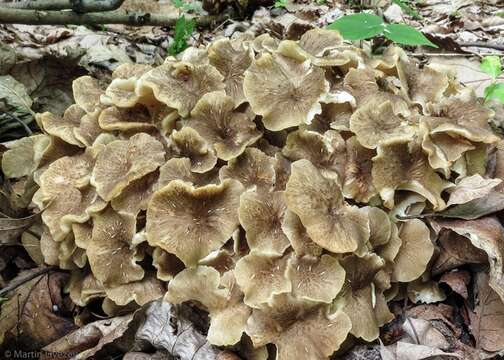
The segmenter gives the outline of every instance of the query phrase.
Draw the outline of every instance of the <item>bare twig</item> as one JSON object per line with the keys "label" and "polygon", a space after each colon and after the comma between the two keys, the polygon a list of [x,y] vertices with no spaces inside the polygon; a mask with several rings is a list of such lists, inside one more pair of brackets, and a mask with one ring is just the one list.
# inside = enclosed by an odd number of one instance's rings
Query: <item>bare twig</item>
{"label": "bare twig", "polygon": [[488,48],[497,50],[504,51],[504,45],[494,44],[492,44],[484,42],[469,42],[465,43],[458,43],[459,46],[464,47],[475,47]]}
{"label": "bare twig", "polygon": [[7,116],[21,125],[26,133],[28,134],[26,135],[32,135],[32,131],[31,130],[25,122],[24,122],[16,116],[10,113],[6,113]]}
{"label": "bare twig", "polygon": [[25,277],[13,282],[4,288],[0,290],[0,297],[15,289],[25,283],[37,277],[57,269],[57,267],[55,266],[50,266],[48,267],[42,268],[35,272],[30,274]]}
{"label": "bare twig", "polygon": [[37,10],[46,10],[44,11],[70,9],[78,13],[95,12],[117,10],[125,0],[26,0],[18,2],[4,3],[0,4],[0,7],[14,9]]}
{"label": "bare twig", "polygon": [[[123,10],[119,10],[104,12],[82,13],[82,14],[71,11],[51,11],[25,10],[4,8],[0,7],[0,24],[17,24],[40,25],[89,25],[112,24],[121,24],[133,26],[142,26],[146,25],[155,26],[173,26],[177,19],[174,15],[166,14],[136,13]],[[228,13],[216,16],[205,16],[195,17],[197,26],[202,27],[207,27],[214,23],[223,21],[229,18]]]}

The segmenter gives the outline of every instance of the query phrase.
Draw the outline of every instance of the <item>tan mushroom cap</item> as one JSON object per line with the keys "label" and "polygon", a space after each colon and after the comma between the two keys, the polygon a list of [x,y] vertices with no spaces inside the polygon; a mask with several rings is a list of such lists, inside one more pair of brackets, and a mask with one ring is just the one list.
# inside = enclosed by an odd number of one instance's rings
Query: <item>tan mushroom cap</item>
{"label": "tan mushroom cap", "polygon": [[114,211],[111,207],[107,207],[104,211],[93,216],[93,225],[92,238],[87,248],[87,254],[92,271],[96,278],[108,287],[112,287],[140,280],[144,277],[144,271],[141,266],[136,263],[138,259],[138,249],[132,247],[132,240],[135,232],[136,220],[132,215],[126,214],[120,214]]}
{"label": "tan mushroom cap", "polygon": [[389,240],[392,235],[392,224],[388,214],[380,208],[376,207],[367,206],[362,208],[368,215],[369,219],[370,233],[370,242],[373,248],[383,245],[387,244]]}
{"label": "tan mushroom cap", "polygon": [[374,150],[365,148],[358,142],[357,137],[353,136],[346,141],[347,160],[344,173],[343,194],[347,197],[363,203],[369,202],[372,197],[379,194],[374,186],[372,176],[372,158],[376,155]]}
{"label": "tan mushroom cap", "polygon": [[71,272],[71,274],[68,286],[69,292],[70,297],[74,303],[80,306],[85,306],[92,300],[96,298],[100,298],[106,296],[104,288],[102,284],[94,277],[92,273],[88,273],[84,271],[80,270],[75,270]]}
{"label": "tan mushroom cap", "polygon": [[286,144],[282,150],[283,155],[292,161],[303,159],[309,160],[314,166],[318,168],[322,175],[328,178],[335,179],[338,183],[342,183],[343,181],[346,158],[345,141],[338,132],[330,130],[324,133],[323,135],[313,131],[298,130],[289,134],[287,138]]}
{"label": "tan mushroom cap", "polygon": [[322,254],[323,248],[316,244],[308,235],[306,229],[299,218],[294,212],[287,210],[285,213],[282,225],[282,229],[289,240],[290,244],[294,250],[295,254],[299,257],[305,256],[318,257]]}
{"label": "tan mushroom cap", "polygon": [[292,285],[287,277],[287,264],[288,256],[280,257],[274,257],[251,253],[243,257],[236,263],[235,272],[236,281],[245,296],[243,302],[247,305],[254,308],[259,308],[271,301],[275,294],[290,293],[292,289]]}
{"label": "tan mushroom cap", "polygon": [[262,309],[254,309],[247,325],[247,333],[250,337],[255,347],[271,343],[275,344],[277,351],[277,360],[288,360],[301,358],[308,360],[326,360],[340,347],[346,338],[351,328],[351,323],[347,315],[340,311],[328,314],[325,307],[306,310],[306,305],[300,304],[292,304],[293,300],[285,300],[285,295],[276,296],[272,306]]}
{"label": "tan mushroom cap", "polygon": [[273,55],[265,53],[259,59],[255,60],[245,73],[244,86],[245,95],[255,113],[262,116],[264,125],[269,130],[277,131],[302,124],[310,124],[316,114],[322,113],[320,102],[325,96],[329,89],[329,84],[325,79],[323,70],[310,65],[309,61],[299,61],[279,55]]}
{"label": "tan mushroom cap", "polygon": [[188,116],[200,98],[206,93],[213,91],[223,90],[225,86],[223,82],[224,78],[212,65],[199,65],[187,62],[177,62],[175,63],[166,63],[148,72],[141,77],[139,81],[140,88],[147,88],[151,90],[157,100],[178,111],[180,115],[184,117]]}
{"label": "tan mushroom cap", "polygon": [[238,182],[231,180],[225,180],[219,185],[208,185],[197,188],[176,179],[152,195],[147,211],[147,222],[146,226],[148,242],[152,246],[157,246],[175,255],[188,266],[193,265],[213,251],[219,249],[231,236],[238,226],[238,215],[239,197],[244,188]]}
{"label": "tan mushroom cap", "polygon": [[369,238],[369,228],[367,216],[356,208],[345,204],[339,185],[332,179],[325,178],[316,167],[307,160],[298,160],[292,164],[292,172],[285,191],[285,197],[288,208],[298,215],[306,229],[309,236],[315,243],[332,252],[342,253],[355,251],[360,245],[366,243]]}
{"label": "tan mushroom cap", "polygon": [[151,273],[147,273],[142,280],[130,282],[128,283],[110,287],[105,286],[105,292],[107,297],[117,305],[121,306],[125,306],[133,301],[140,306],[144,305],[151,301],[162,298],[166,291],[166,286]]}
{"label": "tan mushroom cap", "polygon": [[232,98],[236,106],[246,101],[243,91],[244,72],[250,65],[254,57],[253,51],[248,44],[240,43],[225,38],[214,41],[208,48],[208,57],[211,63],[224,77],[226,94]]}
{"label": "tan mushroom cap", "polygon": [[90,76],[82,76],[72,81],[72,87],[74,99],[76,104],[87,113],[92,113],[96,110],[101,107],[100,102],[100,96],[104,93],[97,79]]}
{"label": "tan mushroom cap", "polygon": [[104,133],[103,129],[99,125],[98,119],[101,112],[101,108],[92,113],[88,113],[81,118],[80,126],[78,128],[74,128],[74,137],[78,140],[83,144],[88,147],[92,146],[95,141],[99,136],[100,134]]}
{"label": "tan mushroom cap", "polygon": [[239,342],[246,329],[248,319],[251,313],[251,309],[240,301],[234,304],[228,305],[219,311],[215,311],[210,314],[211,319],[210,326],[208,330],[207,338],[210,343],[217,346],[227,346],[234,345]]}
{"label": "tan mushroom cap", "polygon": [[312,29],[304,33],[301,37],[298,43],[299,47],[309,54],[310,59],[312,63],[318,66],[341,66],[353,62],[355,57],[357,57],[356,53],[352,51],[352,47],[344,44],[341,36],[338,31],[323,29]]}
{"label": "tan mushroom cap", "polygon": [[65,110],[63,117],[57,116],[49,112],[45,112],[41,114],[37,114],[37,121],[42,124],[44,131],[53,136],[55,136],[72,145],[82,147],[82,143],[74,136],[74,129],[79,127],[81,122],[82,117],[87,113],[77,105],[73,104]]}
{"label": "tan mushroom cap", "polygon": [[374,56],[369,59],[369,65],[373,68],[379,70],[388,75],[397,76],[397,70],[399,62],[403,61],[407,61],[407,55],[405,51],[401,48],[396,46],[390,46],[385,50],[381,56]]}
{"label": "tan mushroom cap", "polygon": [[271,190],[275,184],[275,163],[274,159],[268,156],[258,149],[252,148],[247,148],[243,154],[237,158],[229,161],[228,164],[222,167],[219,172],[219,177],[222,181],[226,179],[233,179],[238,181],[248,190],[250,189],[260,191],[271,191]]}
{"label": "tan mushroom cap", "polygon": [[415,280],[422,275],[434,253],[434,246],[431,241],[429,228],[420,220],[416,219],[412,219],[403,223],[400,229],[399,234],[402,244],[397,255],[394,260],[394,265],[393,278],[395,281],[408,282]]}
{"label": "tan mushroom cap", "polygon": [[126,131],[131,130],[136,131],[140,131],[152,129],[154,126],[151,115],[146,107],[142,105],[136,105],[136,106],[125,108],[121,108],[114,106],[109,107],[101,111],[98,121],[101,128],[108,131],[115,131],[113,130]]}
{"label": "tan mushroom cap", "polygon": [[98,193],[104,200],[110,200],[121,193],[132,181],[139,179],[155,170],[164,163],[164,149],[162,144],[153,137],[144,133],[139,133],[134,135],[128,140],[119,140],[113,141],[107,144],[104,150],[99,153],[93,171],[91,179],[91,183],[95,186]]}
{"label": "tan mushroom cap", "polygon": [[224,94],[224,92],[219,91],[206,94],[198,101],[191,113],[191,116],[187,122],[187,126],[196,130],[207,142],[213,146],[219,158],[228,161],[242,154],[246,147],[254,143],[261,137],[262,133],[257,129],[252,117],[246,113],[234,111],[234,102],[232,98]]}
{"label": "tan mushroom cap", "polygon": [[391,102],[387,101],[382,103],[377,101],[369,101],[366,105],[359,107],[353,114],[350,119],[350,130],[356,134],[357,139],[362,146],[372,149],[375,149],[379,144],[389,142],[400,140],[411,140],[415,133],[415,128],[410,125],[406,119],[394,114],[394,110]]}
{"label": "tan mushroom cap", "polygon": [[289,241],[283,231],[281,226],[286,208],[282,192],[275,192],[267,194],[263,193],[246,192],[241,195],[240,200],[239,216],[240,222],[246,232],[246,236],[249,247],[253,252],[268,255],[274,255],[281,256],[290,245]]}
{"label": "tan mushroom cap", "polygon": [[196,266],[198,267],[185,269],[179,273],[169,282],[168,291],[165,296],[165,301],[175,304],[179,304],[188,301],[196,301],[203,305],[209,312],[224,307],[227,302],[229,293],[227,289],[220,288],[221,277],[219,272],[211,267],[207,266]]}
{"label": "tan mushroom cap", "polygon": [[451,184],[444,180],[429,166],[427,156],[418,145],[414,143],[396,142],[377,147],[377,155],[373,160],[373,166],[372,171],[373,183],[379,192],[387,207],[391,208],[394,204],[394,190],[399,189],[413,191],[423,196],[432,204],[434,209],[441,209],[445,207],[445,202],[441,197],[441,192]]}
{"label": "tan mushroom cap", "polygon": [[350,69],[346,75],[344,79],[344,87],[354,96],[356,100],[358,105],[364,102],[365,98],[372,94],[376,94],[379,92],[379,88],[376,79],[375,71],[371,67],[359,68],[361,69],[354,68]]}
{"label": "tan mushroom cap", "polygon": [[304,257],[300,258],[293,257],[289,260],[287,272],[287,276],[292,284],[292,293],[295,297],[306,300],[316,302],[331,303],[333,299],[337,296],[343,286],[345,278],[345,272],[339,263],[337,259],[329,255],[323,255],[319,258]]}
{"label": "tan mushroom cap", "polygon": [[22,138],[15,141],[13,143],[2,155],[1,161],[2,171],[5,177],[10,178],[19,178],[30,175],[39,167],[44,155],[50,146],[51,140],[47,135],[40,134]]}
{"label": "tan mushroom cap", "polygon": [[191,170],[192,165],[190,158],[172,158],[159,168],[159,178],[157,186],[159,189],[174,180],[180,180],[191,184],[197,187],[204,186],[210,184],[219,184],[218,171],[218,167],[204,173],[196,173]]}
{"label": "tan mushroom cap", "polygon": [[152,69],[152,65],[134,64],[125,63],[118,66],[112,73],[112,81],[106,89],[104,95],[102,95],[100,99],[104,103],[121,107],[131,107],[138,103],[141,98],[135,91],[138,78],[147,72]]}
{"label": "tan mushroom cap", "polygon": [[142,210],[146,210],[150,199],[155,190],[159,176],[159,171],[155,171],[131,182],[125,187],[119,195],[111,200],[111,206],[118,212],[131,214],[135,216]]}
{"label": "tan mushroom cap", "polygon": [[157,278],[164,281],[169,281],[173,279],[175,275],[184,269],[184,265],[176,256],[157,247],[153,249],[152,257],[153,261],[153,265],[157,270]]}
{"label": "tan mushroom cap", "polygon": [[74,235],[75,244],[82,249],[87,249],[88,245],[92,238],[92,232],[93,226],[91,222],[84,223],[72,223],[72,231]]}
{"label": "tan mushroom cap", "polygon": [[204,173],[214,168],[217,162],[217,157],[211,147],[211,143],[209,143],[195,130],[189,127],[184,127],[179,131],[173,131],[170,137],[172,141],[174,150],[179,156],[189,158],[191,162],[191,171],[198,173]]}

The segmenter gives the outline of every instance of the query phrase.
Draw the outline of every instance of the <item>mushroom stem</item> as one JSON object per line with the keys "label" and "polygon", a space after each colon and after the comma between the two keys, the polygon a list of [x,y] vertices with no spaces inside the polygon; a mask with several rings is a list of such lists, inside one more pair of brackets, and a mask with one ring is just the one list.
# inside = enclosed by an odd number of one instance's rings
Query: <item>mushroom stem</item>
{"label": "mushroom stem", "polygon": [[[134,26],[173,26],[178,18],[168,14],[135,13],[123,10],[101,12],[79,13],[71,11],[52,11],[30,10],[15,9],[0,7],[0,24],[17,24],[40,25],[89,25],[112,24],[120,24]],[[227,14],[223,14],[216,16],[205,16],[195,17],[197,26],[203,27],[207,27],[214,23],[226,20],[230,16]]]}
{"label": "mushroom stem", "polygon": [[52,10],[57,10],[70,9],[78,13],[97,12],[114,10],[120,7],[125,0],[26,0],[21,2],[5,3],[0,7],[13,9],[36,10],[43,10],[47,11]]}

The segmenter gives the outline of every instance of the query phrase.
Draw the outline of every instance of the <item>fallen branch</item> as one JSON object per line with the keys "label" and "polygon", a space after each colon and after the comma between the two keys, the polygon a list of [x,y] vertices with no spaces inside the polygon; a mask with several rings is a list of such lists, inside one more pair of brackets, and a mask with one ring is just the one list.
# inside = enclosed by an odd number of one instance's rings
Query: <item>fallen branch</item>
{"label": "fallen branch", "polygon": [[[39,25],[90,25],[113,24],[120,24],[134,26],[173,26],[178,18],[173,16],[164,14],[136,13],[123,10],[119,10],[104,12],[82,13],[78,13],[71,11],[53,11],[25,10],[5,8],[0,7],[0,24],[16,24]],[[205,16],[195,17],[196,25],[200,27],[207,27],[216,22],[226,21],[229,17],[228,13],[215,16]]]}
{"label": "fallen branch", "polygon": [[50,267],[45,267],[38,270],[26,276],[15,281],[12,281],[9,285],[4,288],[0,290],[0,297],[1,297],[25,283],[33,279],[49,272],[52,271],[56,270],[58,268],[55,266],[48,266]]}
{"label": "fallen branch", "polygon": [[494,44],[492,44],[484,42],[470,42],[466,43],[459,43],[459,46],[464,47],[476,47],[493,49],[497,50],[504,51],[504,45]]}
{"label": "fallen branch", "polygon": [[23,0],[25,1],[0,4],[0,7],[14,9],[37,10],[43,10],[47,11],[52,10],[59,10],[70,9],[78,13],[95,12],[117,10],[125,0]]}

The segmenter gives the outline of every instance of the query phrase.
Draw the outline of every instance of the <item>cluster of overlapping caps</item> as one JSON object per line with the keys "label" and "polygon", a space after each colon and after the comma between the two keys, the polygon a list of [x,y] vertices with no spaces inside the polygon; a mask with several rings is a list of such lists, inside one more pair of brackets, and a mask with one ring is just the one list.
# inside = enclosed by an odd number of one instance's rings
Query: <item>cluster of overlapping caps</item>
{"label": "cluster of overlapping caps", "polygon": [[426,222],[419,219],[403,220],[400,215],[439,211],[447,207],[446,197],[457,182],[484,171],[487,151],[499,141],[487,124],[493,113],[479,105],[472,91],[460,85],[450,70],[434,66],[419,67],[399,48],[389,48],[383,56],[372,57],[343,41],[337,32],[317,29],[306,32],[299,41],[279,41],[267,35],[218,39],[205,48],[193,48],[157,67],[129,64],[119,66],[106,86],[88,75],[73,81],[75,103],[60,117],[45,112],[36,118],[44,133],[18,140],[3,157],[3,170],[9,178],[32,179],[38,186],[31,203],[40,209],[45,230],[39,243],[46,263],[73,270],[69,290],[74,302],[83,306],[95,298],[104,298],[103,307],[108,312],[133,302],[141,305],[163,295],[171,304],[192,301],[210,314],[209,342],[216,345],[234,345],[247,333],[254,346],[250,358],[264,359],[266,343],[276,344],[279,359],[325,359],[338,350],[347,338],[377,339],[380,327],[394,318],[386,305],[398,295],[432,286],[428,269],[435,252],[435,241]]}

